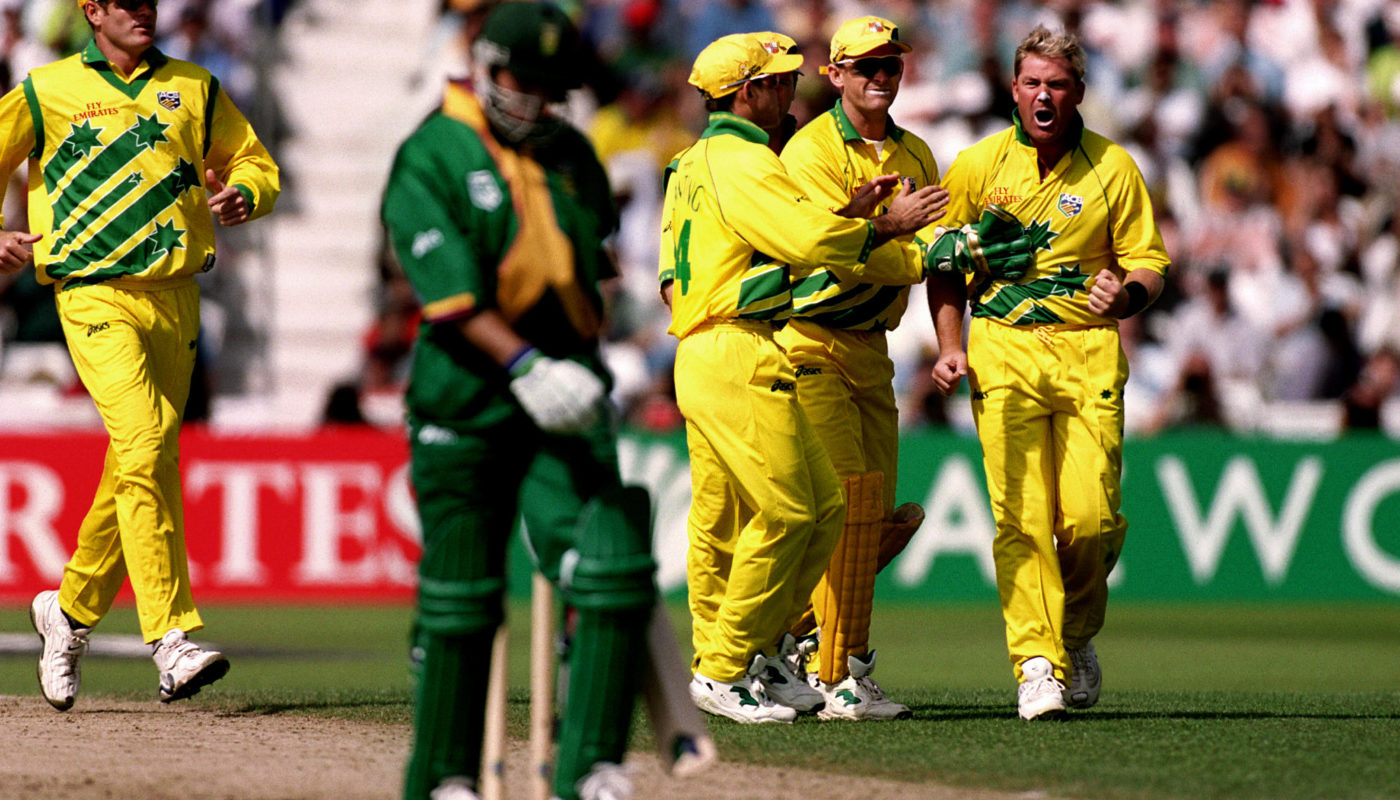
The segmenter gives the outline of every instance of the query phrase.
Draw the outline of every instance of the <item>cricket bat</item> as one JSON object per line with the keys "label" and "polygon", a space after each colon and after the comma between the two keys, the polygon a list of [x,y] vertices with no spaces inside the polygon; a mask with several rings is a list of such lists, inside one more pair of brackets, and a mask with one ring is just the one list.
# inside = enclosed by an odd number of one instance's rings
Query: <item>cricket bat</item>
{"label": "cricket bat", "polygon": [[532,586],[531,659],[530,685],[531,689],[530,718],[530,800],[549,800],[551,793],[554,727],[554,637],[555,633],[553,584],[542,574],[535,572]]}
{"label": "cricket bat", "polygon": [[506,746],[507,664],[508,636],[507,625],[503,622],[497,630],[494,637],[490,667],[483,739],[483,762],[479,785],[482,800],[504,800],[504,782]]}
{"label": "cricket bat", "polygon": [[647,665],[643,680],[643,696],[651,723],[659,756],[671,774],[677,777],[685,777],[699,772],[718,761],[717,751],[701,714],[691,699],[687,688],[690,677],[682,663],[676,643],[674,631],[663,603],[657,602],[654,606],[647,633]]}

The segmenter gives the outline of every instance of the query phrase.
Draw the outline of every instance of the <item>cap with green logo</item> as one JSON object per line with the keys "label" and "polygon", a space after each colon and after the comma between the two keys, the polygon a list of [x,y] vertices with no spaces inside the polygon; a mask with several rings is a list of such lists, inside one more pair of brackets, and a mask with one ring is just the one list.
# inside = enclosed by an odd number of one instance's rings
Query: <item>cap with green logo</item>
{"label": "cap with green logo", "polygon": [[578,87],[581,83],[581,41],[577,29],[564,11],[550,2],[507,2],[499,5],[488,14],[473,47],[473,55],[486,66],[504,68],[523,82],[551,90],[565,90]]}

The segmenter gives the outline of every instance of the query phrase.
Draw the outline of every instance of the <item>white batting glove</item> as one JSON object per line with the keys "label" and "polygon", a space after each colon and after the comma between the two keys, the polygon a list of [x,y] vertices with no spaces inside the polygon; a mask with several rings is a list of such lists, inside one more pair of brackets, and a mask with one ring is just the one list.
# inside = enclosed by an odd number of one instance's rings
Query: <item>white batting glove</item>
{"label": "white batting glove", "polygon": [[512,377],[509,388],[523,408],[540,429],[550,433],[573,434],[582,433],[597,423],[600,418],[605,391],[603,382],[590,370],[577,362],[550,358],[532,348],[515,359],[510,369]]}

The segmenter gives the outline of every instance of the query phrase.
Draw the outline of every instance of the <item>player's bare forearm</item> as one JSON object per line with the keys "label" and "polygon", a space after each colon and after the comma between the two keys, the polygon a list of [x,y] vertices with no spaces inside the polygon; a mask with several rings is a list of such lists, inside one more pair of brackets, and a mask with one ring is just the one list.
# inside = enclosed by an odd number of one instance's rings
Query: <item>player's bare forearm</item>
{"label": "player's bare forearm", "polygon": [[939,356],[934,365],[931,374],[932,381],[940,393],[946,396],[956,391],[962,379],[968,373],[967,358],[963,340],[963,320],[966,303],[966,287],[961,274],[931,274],[927,280],[928,302],[939,346]]}
{"label": "player's bare forearm", "polygon": [[502,315],[496,310],[486,309],[456,323],[468,343],[480,350],[502,366],[509,364],[529,343],[517,334]]}

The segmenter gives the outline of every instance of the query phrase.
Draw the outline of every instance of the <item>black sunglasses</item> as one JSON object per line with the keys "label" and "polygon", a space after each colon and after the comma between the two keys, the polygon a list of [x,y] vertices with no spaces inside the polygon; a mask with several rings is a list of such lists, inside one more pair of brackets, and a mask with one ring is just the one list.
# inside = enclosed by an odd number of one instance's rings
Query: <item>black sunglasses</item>
{"label": "black sunglasses", "polygon": [[801,74],[800,70],[790,72],[770,75],[766,75],[760,78],[748,80],[748,83],[754,84],[762,88],[778,88],[782,87],[791,88],[795,88],[798,78]]}
{"label": "black sunglasses", "polygon": [[841,61],[837,64],[850,67],[867,79],[874,78],[877,73],[883,70],[888,77],[897,77],[902,73],[903,65],[902,59],[897,56],[884,56]]}
{"label": "black sunglasses", "polygon": [[114,5],[126,11],[134,11],[148,4],[154,9],[157,5],[157,0],[110,0],[111,5]]}

